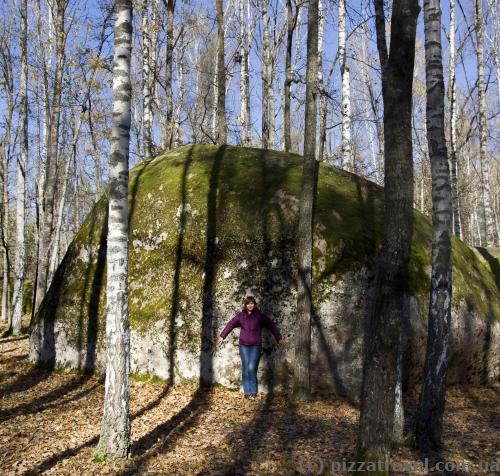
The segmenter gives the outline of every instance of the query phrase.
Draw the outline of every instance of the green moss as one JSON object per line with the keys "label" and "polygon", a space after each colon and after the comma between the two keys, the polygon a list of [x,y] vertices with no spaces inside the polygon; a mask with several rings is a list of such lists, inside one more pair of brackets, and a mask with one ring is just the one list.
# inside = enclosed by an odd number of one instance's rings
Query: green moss
{"label": "green moss", "polygon": [[130,375],[130,380],[137,382],[142,382],[157,383],[166,384],[167,382],[166,380],[156,376],[151,376],[150,374],[144,373],[131,372]]}
{"label": "green moss", "polygon": [[[158,331],[169,333],[196,351],[199,347],[199,325],[203,302],[213,293],[239,296],[249,287],[265,285],[272,289],[277,278],[284,279],[293,274],[296,261],[298,210],[303,159],[298,155],[252,148],[198,146],[185,146],[138,165],[131,170],[129,192],[130,222],[129,259],[129,313],[131,326],[139,332],[155,329],[155,323],[164,322]],[[383,188],[347,172],[320,164],[314,220],[313,279],[319,285],[341,279],[344,273],[363,267],[374,267],[381,244],[383,224]],[[104,337],[106,268],[105,253],[107,198],[105,193],[80,228],[54,280],[47,303],[42,308],[49,318],[65,320],[71,339],[81,348],[85,346],[88,332],[88,316],[93,314],[93,332],[102,342]],[[453,238],[454,296],[467,302],[470,307],[489,319],[500,320],[499,291],[491,266],[480,254]],[[430,283],[431,224],[428,218],[415,211],[414,229],[409,270],[409,290],[426,306]],[[238,289],[228,288],[222,274],[229,269],[238,274]],[[278,277],[272,263],[276,258],[284,268]],[[240,266],[245,259],[247,268]]]}

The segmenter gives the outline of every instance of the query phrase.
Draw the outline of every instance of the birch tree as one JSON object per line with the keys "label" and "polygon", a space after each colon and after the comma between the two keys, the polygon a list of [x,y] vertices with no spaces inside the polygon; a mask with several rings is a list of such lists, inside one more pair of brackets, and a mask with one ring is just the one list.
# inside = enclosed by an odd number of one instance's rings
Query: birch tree
{"label": "birch tree", "polygon": [[304,154],[299,213],[298,240],[297,312],[296,333],[294,347],[294,372],[292,380],[292,398],[297,401],[309,399],[310,394],[310,360],[311,338],[312,296],[312,258],[313,208],[315,189],[317,178],[316,144],[317,84],[318,70],[318,0],[309,0],[308,11],[307,57],[305,117],[304,144]]}
{"label": "birch tree", "polygon": [[[376,272],[373,297],[365,320],[363,372],[357,454],[357,460],[388,462],[390,449],[394,438],[396,399],[399,378],[404,298],[407,284],[413,222],[413,166],[411,116],[412,112],[412,89],[415,49],[416,27],[419,8],[417,0],[397,0],[393,1],[390,42],[391,48],[388,55],[385,31],[385,16],[382,0],[375,0],[377,45],[382,73],[382,92],[384,104],[384,129],[385,171],[383,240]],[[387,469],[375,474],[389,474]]]}
{"label": "birch tree", "polygon": [[[40,225],[40,232],[38,251],[38,270],[36,282],[36,291],[34,311],[37,312],[44,297],[48,286],[50,254],[54,223],[54,204],[57,187],[57,165],[61,108],[62,81],[65,57],[65,17],[67,5],[67,0],[57,0],[51,6],[54,19],[55,49],[55,64],[47,138],[46,156],[43,186],[42,208],[43,210]],[[47,333],[44,317],[34,322],[30,335],[30,359],[34,364],[39,364],[52,357],[51,340]]]}
{"label": "birch tree", "polygon": [[482,198],[484,210],[485,241],[487,246],[495,246],[498,240],[491,203],[490,167],[487,149],[487,139],[486,102],[486,88],[484,74],[484,21],[481,4],[481,0],[474,0],[474,16],[476,40],[475,48],[477,61],[477,82],[479,101],[479,145],[480,167]]}
{"label": "birch tree", "polygon": [[163,131],[163,137],[162,141],[163,147],[170,149],[173,145],[174,114],[173,103],[173,86],[172,84],[173,72],[174,28],[175,0],[163,0],[164,5],[167,13],[166,38],[166,54],[165,75],[166,117],[166,126]]}
{"label": "birch tree", "polygon": [[[240,51],[239,55],[240,69],[240,115],[239,120],[241,127],[241,131],[242,143],[247,146],[250,145],[251,137],[250,129],[249,106],[250,98],[248,93],[249,73],[249,56],[248,45],[250,40],[247,36],[247,30],[245,18],[245,0],[239,0],[239,24],[240,28],[239,33],[239,47]],[[250,22],[250,18],[248,18],[248,22]]]}
{"label": "birch tree", "polygon": [[442,429],[445,402],[449,333],[451,313],[452,275],[451,250],[452,212],[450,177],[445,137],[444,98],[444,87],[441,40],[441,10],[439,0],[424,0],[424,17],[427,97],[426,116],[428,148],[431,162],[433,211],[432,216],[432,269],[426,356],[419,410],[416,419],[416,441],[421,454],[438,454],[442,448]]}
{"label": "birch tree", "polygon": [[217,120],[217,135],[216,142],[221,145],[227,143],[227,130],[225,104],[226,86],[225,75],[226,77],[224,42],[225,44],[225,30],[224,17],[223,0],[216,0],[217,32],[217,110],[216,114]]}
{"label": "birch tree", "polygon": [[263,35],[261,68],[262,84],[262,147],[265,149],[269,149],[272,144],[271,138],[272,134],[271,130],[272,126],[271,109],[270,105],[271,101],[270,93],[272,89],[271,57],[268,24],[267,0],[262,0],[261,5],[262,29]]}
{"label": "birch tree", "polygon": [[152,66],[151,61],[153,53],[153,47],[151,35],[151,28],[149,14],[149,0],[143,0],[142,7],[142,76],[143,102],[143,125],[142,123],[144,157],[148,158],[152,156],[153,149],[152,138],[152,117],[153,113],[152,106],[152,87],[153,83],[152,78]]}
{"label": "birch tree", "polygon": [[100,459],[117,459],[129,457],[130,451],[129,383],[130,361],[130,334],[128,316],[128,171],[131,113],[131,92],[130,69],[132,42],[132,6],[130,0],[116,0],[115,11],[113,78],[113,118],[109,167],[109,197],[107,251],[107,304],[106,327],[107,357],[104,406],[100,438],[94,455]]}
{"label": "birch tree", "polygon": [[27,53],[27,0],[22,0],[20,7],[20,18],[21,22],[20,41],[21,63],[20,98],[19,107],[20,141],[21,150],[17,163],[17,189],[16,212],[16,238],[15,261],[15,277],[13,301],[12,328],[13,334],[17,335],[21,333],[21,324],[23,293],[23,285],[25,273],[25,203],[26,189],[25,182],[26,166],[28,155],[28,113],[27,88],[28,76]]}
{"label": "birch tree", "polygon": [[318,160],[321,161],[324,159],[325,131],[323,128],[326,123],[327,108],[323,76],[323,46],[324,24],[325,19],[323,1],[319,0],[318,3],[318,18],[319,16],[318,25],[318,79],[319,105],[320,128],[318,150]]}
{"label": "birch tree", "polygon": [[0,225],[2,256],[2,297],[1,320],[7,323],[10,330],[12,313],[9,302],[10,298],[9,273],[10,267],[10,252],[8,244],[9,220],[9,205],[8,178],[9,166],[12,154],[12,135],[14,110],[16,106],[14,84],[14,74],[13,70],[14,60],[13,51],[11,43],[13,25],[11,24],[6,29],[1,39],[0,48],[0,52],[2,76],[0,82],[5,94],[5,131],[3,136],[0,141],[0,176],[1,182],[0,192],[1,200],[0,215],[1,221]]}
{"label": "birch tree", "polygon": [[297,6],[295,10],[295,16],[293,13],[292,4],[292,0],[286,0],[286,7],[287,29],[287,35],[285,55],[285,74],[284,91],[283,95],[284,99],[284,107],[283,111],[284,115],[284,148],[286,152],[291,152],[291,95],[292,73],[292,59],[293,35],[297,22]]}
{"label": "birch tree", "polygon": [[340,60],[342,91],[342,99],[341,103],[342,117],[342,167],[348,168],[346,169],[354,172],[354,165],[352,161],[351,144],[351,124],[350,101],[350,71],[347,64],[346,47],[346,23],[345,19],[346,15],[345,0],[338,0],[338,56]]}

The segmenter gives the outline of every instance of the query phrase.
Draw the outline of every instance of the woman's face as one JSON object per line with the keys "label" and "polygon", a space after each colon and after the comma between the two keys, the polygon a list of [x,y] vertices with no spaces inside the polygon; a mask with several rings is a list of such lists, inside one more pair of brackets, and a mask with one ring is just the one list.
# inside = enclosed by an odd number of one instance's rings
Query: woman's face
{"label": "woman's face", "polygon": [[246,306],[247,311],[252,312],[255,307],[255,304],[251,301],[247,303]]}

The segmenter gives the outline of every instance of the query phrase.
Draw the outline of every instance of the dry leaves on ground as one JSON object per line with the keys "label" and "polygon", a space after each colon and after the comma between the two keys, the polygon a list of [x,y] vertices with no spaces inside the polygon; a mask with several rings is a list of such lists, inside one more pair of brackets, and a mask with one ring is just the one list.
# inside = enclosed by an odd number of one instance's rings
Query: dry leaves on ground
{"label": "dry leaves on ground", "polygon": [[[132,456],[128,461],[109,465],[92,461],[92,452],[98,442],[104,390],[102,378],[35,369],[27,362],[28,339],[24,337],[0,340],[0,474],[69,474],[101,474],[230,475],[237,474],[260,475],[315,474],[323,461],[324,474],[346,474],[332,469],[332,463],[351,460],[355,442],[358,414],[357,403],[333,397],[316,397],[308,403],[293,406],[281,395],[260,395],[256,401],[243,401],[240,393],[217,387],[208,389],[186,384],[170,386],[160,383],[131,381]],[[498,441],[500,426],[498,403],[500,384],[485,388],[469,387],[451,388],[448,393],[444,457],[451,462],[465,461],[469,466],[469,474],[489,474],[480,468],[479,462],[500,461]],[[393,460],[401,463],[419,461],[409,440],[394,453]],[[415,407],[415,397],[407,400],[408,415],[407,424],[409,430]],[[413,474],[426,474],[424,466],[419,462]]]}

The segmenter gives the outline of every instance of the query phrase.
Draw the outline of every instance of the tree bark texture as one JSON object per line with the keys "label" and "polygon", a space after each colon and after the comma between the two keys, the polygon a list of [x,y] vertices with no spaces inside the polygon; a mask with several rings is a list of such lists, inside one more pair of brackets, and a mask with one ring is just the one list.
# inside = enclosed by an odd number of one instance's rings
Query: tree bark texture
{"label": "tree bark texture", "polygon": [[130,448],[129,385],[130,359],[130,335],[128,317],[128,180],[129,174],[128,170],[131,112],[131,97],[130,64],[132,45],[132,6],[130,0],[117,0],[115,4],[115,46],[113,68],[113,118],[109,170],[109,197],[107,251],[107,306],[106,329],[107,355],[104,406],[100,438],[95,455],[103,459],[117,459],[129,457]]}
{"label": "tree bark texture", "polygon": [[297,322],[294,349],[294,373],[292,383],[292,398],[297,401],[309,399],[310,393],[310,358],[311,336],[312,300],[312,245],[313,223],[313,207],[317,176],[316,145],[317,83],[318,51],[318,0],[310,0],[308,10],[307,59],[305,117],[304,146],[304,155],[299,215],[298,242],[297,311]]}
{"label": "tree bark texture", "polygon": [[440,453],[442,446],[442,433],[445,402],[449,333],[451,314],[452,280],[451,245],[452,221],[452,207],[450,177],[445,135],[444,100],[445,95],[443,74],[441,36],[441,10],[439,0],[424,0],[424,17],[427,97],[426,116],[428,147],[431,165],[433,213],[432,220],[432,267],[426,356],[420,405],[416,420],[416,441],[421,454],[427,455]]}
{"label": "tree bark texture", "polygon": [[23,299],[23,285],[25,273],[25,200],[26,194],[25,179],[25,175],[28,152],[28,113],[27,90],[28,75],[27,58],[27,0],[22,0],[20,9],[21,23],[20,40],[21,62],[20,98],[19,105],[20,114],[19,118],[20,128],[20,154],[17,164],[17,189],[16,212],[16,238],[15,261],[15,278],[13,300],[12,327],[12,331],[14,335],[19,335],[21,331],[22,303]]}
{"label": "tree bark texture", "polygon": [[226,82],[225,79],[225,59],[224,44],[225,36],[224,19],[223,0],[216,0],[217,20],[217,141],[216,139],[217,144],[222,145],[227,143],[227,131],[225,107]]}
{"label": "tree bark texture", "polygon": [[[48,138],[42,208],[43,210],[40,231],[38,259],[38,270],[36,284],[35,314],[37,312],[46,293],[48,284],[51,243],[54,230],[54,203],[57,191],[57,168],[61,106],[62,80],[65,57],[65,16],[67,5],[67,0],[58,0],[51,6],[55,11],[55,66],[48,132]],[[54,357],[53,338],[44,319],[37,319],[33,323],[30,335],[30,360],[36,364],[47,362]]]}
{"label": "tree bark texture", "polygon": [[[390,45],[396,45],[391,50],[388,58],[385,42],[385,20],[381,11],[377,9],[376,23],[379,53],[383,74],[385,176],[383,241],[376,273],[372,299],[366,321],[364,341],[364,355],[360,418],[358,440],[358,458],[367,461],[388,461],[390,449],[394,434],[395,401],[398,378],[398,363],[405,294],[407,288],[408,270],[413,224],[413,173],[411,116],[412,106],[412,88],[415,48],[416,25],[419,9],[417,0],[395,0],[393,4]],[[388,474],[385,470],[376,474]]]}

